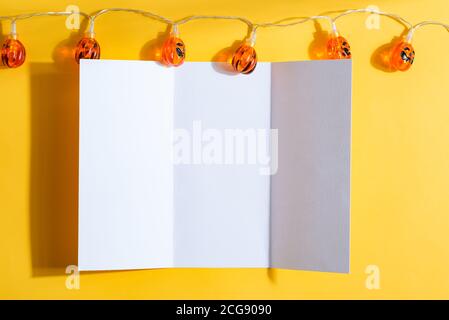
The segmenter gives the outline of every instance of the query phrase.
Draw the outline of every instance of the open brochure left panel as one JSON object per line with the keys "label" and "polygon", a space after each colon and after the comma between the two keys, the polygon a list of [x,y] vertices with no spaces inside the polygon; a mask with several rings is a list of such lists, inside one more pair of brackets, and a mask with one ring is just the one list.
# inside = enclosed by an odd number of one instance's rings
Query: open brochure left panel
{"label": "open brochure left panel", "polygon": [[112,270],[172,267],[174,259],[173,214],[173,175],[172,154],[174,70],[159,67],[155,64],[136,61],[121,63],[106,60],[93,62],[82,60],[80,68],[80,115],[79,164],[79,234],[78,263],[80,270]]}

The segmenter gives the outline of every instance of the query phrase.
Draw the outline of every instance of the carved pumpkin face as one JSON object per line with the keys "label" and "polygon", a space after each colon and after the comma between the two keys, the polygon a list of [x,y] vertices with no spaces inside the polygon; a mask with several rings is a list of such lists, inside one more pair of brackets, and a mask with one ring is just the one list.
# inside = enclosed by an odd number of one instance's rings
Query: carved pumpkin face
{"label": "carved pumpkin face", "polygon": [[83,37],[78,43],[76,48],[75,55],[76,62],[79,64],[80,59],[99,59],[100,57],[100,46],[98,42],[92,37]]}
{"label": "carved pumpkin face", "polygon": [[339,36],[331,36],[328,41],[327,44],[327,54],[329,59],[351,59],[351,54],[349,42],[343,37]]}
{"label": "carved pumpkin face", "polygon": [[18,40],[13,38],[8,38],[3,45],[1,51],[1,57],[3,65],[12,68],[16,68],[22,65],[25,61],[26,53],[24,45]]}
{"label": "carved pumpkin face", "polygon": [[415,56],[415,52],[413,46],[409,43],[404,41],[397,44],[392,50],[390,59],[390,63],[391,67],[395,70],[404,71],[408,70],[410,68],[414,61]]}
{"label": "carved pumpkin face", "polygon": [[185,59],[185,47],[184,43],[181,39],[174,36],[170,36],[164,43],[162,47],[161,54],[161,61],[164,65],[169,66],[178,66],[182,65]]}
{"label": "carved pumpkin face", "polygon": [[231,63],[235,71],[244,74],[248,74],[252,73],[255,69],[257,64],[257,55],[254,47],[246,43],[244,43],[237,49],[233,56]]}

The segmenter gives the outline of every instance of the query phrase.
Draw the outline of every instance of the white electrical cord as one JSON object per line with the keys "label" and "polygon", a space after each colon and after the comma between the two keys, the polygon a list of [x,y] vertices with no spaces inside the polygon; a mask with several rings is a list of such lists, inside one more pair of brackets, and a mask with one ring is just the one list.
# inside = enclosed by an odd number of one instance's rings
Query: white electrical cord
{"label": "white electrical cord", "polygon": [[0,20],[9,20],[11,24],[10,25],[10,35],[15,37],[17,33],[16,29],[16,25],[18,20],[23,20],[35,17],[48,16],[69,16],[73,14],[77,14],[86,17],[84,18],[89,18],[90,16],[84,12],[66,11],[56,12],[51,11],[47,12],[39,12],[23,14],[10,16],[0,16]]}
{"label": "white electrical cord", "polygon": [[334,23],[337,19],[354,13],[365,13],[376,14],[389,17],[399,22],[409,29],[413,27],[412,23],[409,22],[403,18],[396,14],[388,13],[373,9],[367,9],[369,8],[364,9],[353,9],[345,11],[332,19]]}
{"label": "white electrical cord", "polygon": [[416,30],[423,26],[428,25],[436,25],[444,27],[449,33],[449,25],[447,24],[442,23],[434,21],[423,21],[410,28],[406,38],[406,41],[410,43],[412,40],[412,38]]}
{"label": "white electrical cord", "polygon": [[376,14],[389,17],[397,21],[409,29],[406,39],[410,42],[416,30],[425,25],[441,25],[449,31],[449,25],[440,22],[432,21],[424,21],[414,25],[398,15],[384,12],[373,9],[353,9],[345,11],[332,18],[326,15],[320,15],[295,19],[300,19],[292,22],[282,22],[286,19],[275,22],[254,23],[244,17],[236,16],[208,15],[194,15],[178,20],[172,20],[161,15],[144,10],[128,8],[107,8],[90,15],[82,12],[68,11],[55,12],[51,11],[47,12],[39,12],[8,16],[0,16],[0,20],[9,20],[11,23],[11,35],[16,36],[16,25],[17,21],[41,16],[68,16],[78,14],[88,19],[90,23],[89,28],[89,34],[93,36],[94,32],[95,22],[97,18],[105,14],[113,12],[128,12],[142,15],[149,18],[159,21],[168,25],[172,26],[172,32],[177,36],[179,26],[195,20],[203,20],[207,19],[222,20],[234,20],[242,22],[250,28],[250,35],[247,41],[254,46],[256,39],[256,33],[258,28],[277,27],[289,27],[304,23],[313,20],[324,19],[330,23],[333,34],[338,35],[336,24],[337,20],[345,16],[355,13],[365,13]]}

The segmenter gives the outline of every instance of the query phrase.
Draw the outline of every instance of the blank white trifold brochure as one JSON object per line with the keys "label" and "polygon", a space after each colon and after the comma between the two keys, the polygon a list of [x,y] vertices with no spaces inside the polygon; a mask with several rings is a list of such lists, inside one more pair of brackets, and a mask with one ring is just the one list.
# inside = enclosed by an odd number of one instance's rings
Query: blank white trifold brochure
{"label": "blank white trifold brochure", "polygon": [[79,165],[79,229],[78,268],[83,271],[164,268],[178,267],[227,268],[263,267],[348,273],[349,267],[351,100],[351,64],[350,60],[260,63],[251,75],[232,75],[225,71],[223,65],[206,62],[187,62],[178,68],[167,68],[149,61],[81,60],[80,74]]}

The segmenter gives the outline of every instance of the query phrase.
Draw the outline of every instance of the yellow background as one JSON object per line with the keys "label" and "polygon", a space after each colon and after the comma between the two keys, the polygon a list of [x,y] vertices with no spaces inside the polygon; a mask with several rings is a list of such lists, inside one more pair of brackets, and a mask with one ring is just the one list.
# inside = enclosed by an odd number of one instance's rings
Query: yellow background
{"label": "yellow background", "polygon": [[[77,147],[78,95],[76,67],[66,56],[80,35],[65,29],[65,17],[42,17],[19,22],[17,32],[28,50],[25,66],[14,70],[0,69],[0,298],[7,298],[293,298],[449,298],[449,55],[449,33],[442,28],[429,26],[419,30],[413,40],[417,55],[412,69],[403,73],[390,73],[380,69],[373,53],[404,30],[398,23],[382,17],[379,31],[365,28],[366,14],[356,14],[340,19],[339,30],[351,43],[353,56],[353,110],[351,220],[351,273],[347,275],[326,273],[257,269],[173,269],[88,273],[81,275],[81,290],[68,290],[65,286],[64,266],[76,261],[77,195]],[[132,7],[150,10],[175,19],[194,14],[242,15],[256,22],[376,5],[382,10],[397,13],[414,23],[429,19],[449,22],[449,3],[445,0],[323,1],[195,0],[173,1],[158,0],[104,1],[11,1],[1,0],[0,15],[63,9],[72,3],[89,13],[105,7]],[[157,38],[165,29],[161,23],[128,13],[116,13],[99,18],[95,29],[104,59],[145,59],[150,57]],[[210,61],[247,33],[244,24],[230,21],[196,21],[180,28],[190,61]],[[256,48],[261,61],[310,60],[310,48],[316,30],[312,22],[297,27],[259,30]],[[368,290],[365,286],[367,265],[377,265],[380,269],[380,290]],[[2,22],[2,34],[8,33],[9,23]],[[322,26],[326,31],[328,27],[323,21]]]}

